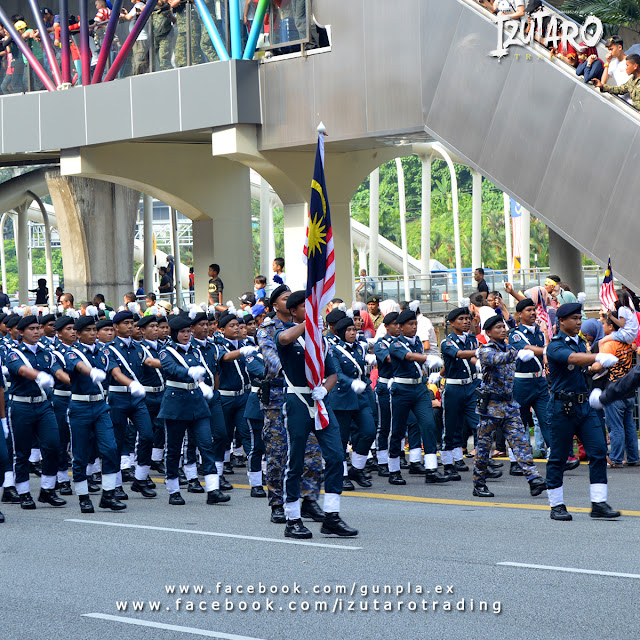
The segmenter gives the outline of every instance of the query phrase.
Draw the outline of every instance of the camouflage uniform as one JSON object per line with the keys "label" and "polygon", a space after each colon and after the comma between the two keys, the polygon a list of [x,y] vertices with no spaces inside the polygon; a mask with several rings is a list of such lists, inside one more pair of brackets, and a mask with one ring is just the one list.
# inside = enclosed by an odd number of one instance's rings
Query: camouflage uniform
{"label": "camouflage uniform", "polygon": [[152,15],[152,34],[153,40],[154,60],[158,60],[159,70],[166,70],[172,68],[171,59],[172,55],[171,44],[172,12],[164,5],[160,8],[155,10]]}
{"label": "camouflage uniform", "polygon": [[631,77],[627,82],[620,86],[602,85],[600,90],[603,92],[621,96],[629,92],[634,108],[640,110],[640,78]]}
{"label": "camouflage uniform", "polygon": [[[219,60],[219,58],[214,48],[208,32],[202,23],[201,28],[200,48],[203,56],[207,61],[211,62]],[[205,3],[215,22],[215,3],[211,0],[207,0]],[[197,10],[192,12],[192,18],[200,23],[201,19]]]}
{"label": "camouflage uniform", "polygon": [[[187,66],[187,20],[188,13],[186,5],[179,5],[176,10],[176,14],[178,33],[175,48],[175,60],[177,67],[183,67]],[[203,60],[200,48],[201,32],[201,21],[198,12],[192,6],[191,17],[191,65],[201,64]]]}
{"label": "camouflage uniform", "polygon": [[[269,404],[261,406],[264,412],[264,425],[262,435],[266,451],[266,476],[270,506],[284,506],[283,490],[283,483],[288,451],[288,439],[284,421],[283,408],[285,400],[284,395],[284,379],[274,340],[276,331],[282,329],[284,324],[280,319],[266,320],[260,327],[256,335],[256,341],[263,355],[267,376],[272,381]],[[318,501],[323,476],[323,471],[321,450],[315,434],[311,433],[307,441],[305,453],[304,468],[301,485],[301,498]]]}
{"label": "camouflage uniform", "polygon": [[515,347],[502,343],[491,342],[479,349],[479,359],[482,365],[483,378],[480,393],[491,396],[485,411],[481,410],[477,434],[477,440],[474,470],[474,485],[485,484],[487,466],[496,427],[502,426],[506,438],[514,454],[528,481],[541,477],[533,461],[530,442],[521,418],[519,404],[513,399],[514,374],[518,351]]}

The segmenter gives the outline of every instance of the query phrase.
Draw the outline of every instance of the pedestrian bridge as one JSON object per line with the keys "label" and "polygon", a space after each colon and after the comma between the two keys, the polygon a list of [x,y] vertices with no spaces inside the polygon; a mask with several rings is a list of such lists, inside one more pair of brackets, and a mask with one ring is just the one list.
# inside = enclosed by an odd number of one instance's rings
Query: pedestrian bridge
{"label": "pedestrian bridge", "polygon": [[[497,45],[497,25],[474,0],[406,0],[391,4],[383,0],[315,0],[315,18],[330,31],[331,46],[306,55],[292,54],[259,62],[234,60],[160,72],[86,87],[0,98],[0,162],[5,165],[60,159],[62,175],[96,178],[147,192],[175,206],[196,221],[220,221],[217,240],[209,239],[193,252],[204,257],[195,270],[204,284],[207,256],[224,254],[229,264],[240,263],[237,245],[230,251],[229,234],[250,241],[250,231],[237,234],[237,217],[228,212],[235,196],[245,197],[249,190],[227,192],[232,161],[259,171],[278,193],[284,205],[286,257],[290,268],[299,258],[318,121],[327,126],[327,182],[336,233],[337,267],[347,274],[352,261],[348,203],[360,183],[377,166],[395,157],[413,153],[414,145],[435,140],[516,199],[572,245],[602,265],[611,254],[616,275],[633,287],[640,287],[640,276],[634,256],[640,221],[631,211],[640,199],[640,181],[636,180],[640,130],[638,113],[623,101],[599,93],[537,44],[511,48],[509,56],[499,59],[488,55]],[[246,285],[249,268],[237,264]]]}

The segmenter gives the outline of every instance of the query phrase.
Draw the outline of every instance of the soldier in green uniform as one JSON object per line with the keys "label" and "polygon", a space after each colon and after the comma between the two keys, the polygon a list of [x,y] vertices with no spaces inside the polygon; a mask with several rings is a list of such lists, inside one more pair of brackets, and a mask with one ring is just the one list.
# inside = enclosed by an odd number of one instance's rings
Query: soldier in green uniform
{"label": "soldier in green uniform", "polygon": [[201,64],[203,60],[199,44],[201,39],[201,21],[196,11],[193,6],[189,7],[186,5],[193,5],[193,0],[170,0],[169,4],[173,10],[176,18],[178,33],[175,48],[175,62],[178,67],[182,67],[187,66],[187,22],[189,18],[189,8],[191,15],[191,65]]}
{"label": "soldier in green uniform", "polygon": [[171,61],[172,54],[171,43],[171,32],[173,23],[175,19],[170,5],[168,0],[159,0],[152,15],[152,31],[154,58],[158,62],[159,70],[166,70],[172,68]]}

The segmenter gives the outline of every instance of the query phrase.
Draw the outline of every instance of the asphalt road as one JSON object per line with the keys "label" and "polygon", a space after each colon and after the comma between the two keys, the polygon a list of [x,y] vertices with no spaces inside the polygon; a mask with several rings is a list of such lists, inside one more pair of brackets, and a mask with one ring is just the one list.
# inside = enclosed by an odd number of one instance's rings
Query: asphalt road
{"label": "asphalt road", "polygon": [[[130,498],[126,512],[81,515],[74,495],[61,510],[44,505],[29,513],[12,504],[1,506],[8,521],[0,526],[0,590],[2,597],[0,636],[5,640],[59,638],[66,640],[211,638],[289,640],[408,638],[422,639],[464,637],[473,638],[622,638],[631,635],[637,619],[635,608],[640,592],[640,555],[636,553],[640,525],[639,468],[610,471],[610,504],[626,512],[619,521],[600,521],[589,518],[588,465],[566,474],[565,501],[573,510],[573,523],[551,522],[545,495],[531,499],[525,479],[507,476],[490,483],[496,497],[490,501],[472,497],[470,472],[460,482],[429,486],[409,475],[407,487],[393,487],[376,475],[373,488],[343,496],[342,516],[361,531],[356,539],[338,539],[319,535],[320,524],[308,523],[314,534],[311,544],[286,544],[282,526],[269,523],[266,500],[250,499],[248,489],[237,487],[227,505],[206,506],[204,496],[183,493],[188,504],[171,508],[161,483],[157,499]],[[246,477],[235,473],[235,483],[246,482]],[[32,494],[37,495],[36,479],[32,480]],[[251,584],[256,593],[245,593]]]}

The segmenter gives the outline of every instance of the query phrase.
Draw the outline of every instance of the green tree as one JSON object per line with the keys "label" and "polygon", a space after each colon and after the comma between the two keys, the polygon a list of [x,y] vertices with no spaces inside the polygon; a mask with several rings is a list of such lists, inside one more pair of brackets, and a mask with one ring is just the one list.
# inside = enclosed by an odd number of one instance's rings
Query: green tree
{"label": "green tree", "polygon": [[562,5],[563,11],[578,21],[583,21],[586,17],[593,15],[601,19],[611,31],[615,31],[620,27],[626,27],[635,32],[640,34],[640,0],[566,0]]}

